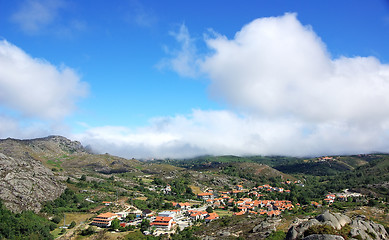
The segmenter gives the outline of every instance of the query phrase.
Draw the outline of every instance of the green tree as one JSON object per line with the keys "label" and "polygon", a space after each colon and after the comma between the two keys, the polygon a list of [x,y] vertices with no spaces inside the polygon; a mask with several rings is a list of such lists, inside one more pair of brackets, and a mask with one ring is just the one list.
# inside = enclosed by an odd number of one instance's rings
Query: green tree
{"label": "green tree", "polygon": [[206,210],[208,213],[212,213],[213,212],[213,208],[210,206],[209,205],[206,209]]}
{"label": "green tree", "polygon": [[57,216],[56,216],[54,217],[53,217],[51,221],[57,224],[59,224],[60,220],[61,222],[61,217]]}
{"label": "green tree", "polygon": [[118,218],[114,218],[116,219],[112,220],[110,227],[113,231],[114,230],[119,229],[120,225],[120,220]]}
{"label": "green tree", "polygon": [[142,233],[145,231],[149,229],[150,225],[150,221],[146,219],[143,219],[140,226],[140,229]]}
{"label": "green tree", "polygon": [[68,228],[71,229],[75,227],[76,226],[76,222],[74,221],[72,221]]}

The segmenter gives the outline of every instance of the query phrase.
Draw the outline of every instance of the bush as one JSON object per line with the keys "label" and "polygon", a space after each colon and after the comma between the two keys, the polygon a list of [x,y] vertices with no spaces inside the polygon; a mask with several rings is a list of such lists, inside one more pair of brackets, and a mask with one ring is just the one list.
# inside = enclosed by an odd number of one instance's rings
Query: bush
{"label": "bush", "polygon": [[75,227],[76,226],[76,222],[74,221],[72,221],[68,228],[71,229]]}
{"label": "bush", "polygon": [[208,213],[212,213],[213,212],[213,208],[210,206],[209,205],[206,209],[206,210]]}
{"label": "bush", "polygon": [[81,231],[80,235],[84,236],[88,236],[94,234],[95,232],[94,228],[91,226],[88,227],[88,228]]}
{"label": "bush", "polygon": [[286,237],[286,233],[282,231],[274,231],[276,232],[272,232],[266,239],[267,240],[284,240]]}
{"label": "bush", "polygon": [[66,229],[64,228],[62,228],[59,234],[62,235],[66,232]]}
{"label": "bush", "polygon": [[53,217],[51,221],[57,224],[59,224],[61,220],[61,217],[57,216]]}
{"label": "bush", "polygon": [[336,232],[334,228],[328,225],[324,225],[326,224],[322,225],[315,225],[308,228],[304,233],[304,237],[314,234],[329,234],[333,235],[337,233]]}

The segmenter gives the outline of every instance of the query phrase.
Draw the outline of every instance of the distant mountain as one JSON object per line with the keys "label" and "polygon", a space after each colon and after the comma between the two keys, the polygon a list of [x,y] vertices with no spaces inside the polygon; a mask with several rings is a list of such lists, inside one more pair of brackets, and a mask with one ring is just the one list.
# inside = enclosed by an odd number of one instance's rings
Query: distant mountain
{"label": "distant mountain", "polygon": [[218,172],[230,176],[234,176],[256,181],[260,180],[264,180],[272,178],[290,179],[294,179],[294,177],[288,174],[279,171],[265,164],[259,163],[249,157],[225,156],[206,156],[204,157],[198,157],[193,159],[179,160],[167,160],[167,163],[180,167],[192,170],[201,171],[205,171],[205,170]]}

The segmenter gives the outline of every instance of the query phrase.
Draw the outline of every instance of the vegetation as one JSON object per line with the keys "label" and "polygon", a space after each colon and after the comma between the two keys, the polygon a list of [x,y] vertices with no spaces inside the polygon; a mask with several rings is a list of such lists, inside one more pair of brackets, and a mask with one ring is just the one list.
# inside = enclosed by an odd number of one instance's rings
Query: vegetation
{"label": "vegetation", "polygon": [[52,223],[44,218],[37,215],[31,211],[23,212],[19,214],[15,214],[5,208],[0,200],[0,239],[4,238],[9,239],[53,239],[53,237],[50,233],[50,229],[51,230],[57,226],[53,223]]}
{"label": "vegetation", "polygon": [[81,196],[76,194],[71,190],[68,187],[61,195],[60,197],[53,201],[46,202],[41,210],[41,212],[49,213],[52,214],[57,215],[64,212],[85,212],[92,208],[96,206],[96,204],[93,204],[84,200]]}
{"label": "vegetation", "polygon": [[286,237],[286,233],[282,231],[274,231],[276,232],[272,232],[266,239],[267,240],[284,240]]}
{"label": "vegetation", "polygon": [[322,225],[314,225],[308,228],[304,233],[304,235],[305,237],[313,234],[329,234],[333,235],[337,233],[336,232],[334,228],[328,225],[324,224]]}

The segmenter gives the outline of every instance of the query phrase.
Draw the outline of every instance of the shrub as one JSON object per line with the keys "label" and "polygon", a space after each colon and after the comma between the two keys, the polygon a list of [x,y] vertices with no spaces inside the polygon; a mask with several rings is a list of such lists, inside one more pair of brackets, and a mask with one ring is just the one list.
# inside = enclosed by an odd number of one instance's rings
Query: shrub
{"label": "shrub", "polygon": [[59,223],[61,220],[62,219],[58,216],[54,216],[56,217],[53,217],[51,221],[57,224],[59,224]]}
{"label": "shrub", "polygon": [[76,222],[74,221],[72,221],[68,228],[71,229],[75,227],[76,226]]}
{"label": "shrub", "polygon": [[282,231],[275,231],[271,233],[266,239],[267,240],[284,240],[286,237],[286,233]]}
{"label": "shrub", "polygon": [[95,232],[94,228],[91,226],[90,226],[86,229],[82,230],[80,234],[83,236],[88,236],[94,234]]}
{"label": "shrub", "polygon": [[334,228],[328,225],[324,224],[325,225],[315,225],[308,228],[304,233],[304,237],[314,234],[332,234],[332,235],[336,234],[336,233]]}

